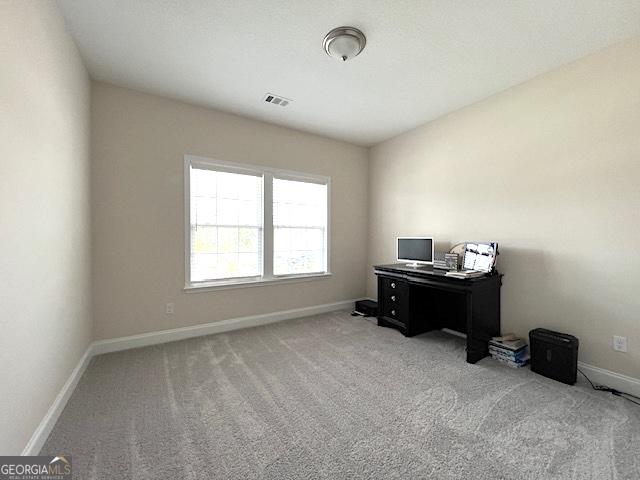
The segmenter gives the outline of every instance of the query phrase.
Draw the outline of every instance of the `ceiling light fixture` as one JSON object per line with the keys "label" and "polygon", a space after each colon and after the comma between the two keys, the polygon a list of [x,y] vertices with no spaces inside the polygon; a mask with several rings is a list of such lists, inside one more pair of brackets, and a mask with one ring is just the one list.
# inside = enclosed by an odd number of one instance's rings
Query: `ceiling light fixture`
{"label": "ceiling light fixture", "polygon": [[325,51],[329,56],[340,59],[344,61],[350,60],[360,54],[366,45],[366,37],[360,30],[354,27],[343,26],[333,29],[326,35],[323,41],[323,47]]}

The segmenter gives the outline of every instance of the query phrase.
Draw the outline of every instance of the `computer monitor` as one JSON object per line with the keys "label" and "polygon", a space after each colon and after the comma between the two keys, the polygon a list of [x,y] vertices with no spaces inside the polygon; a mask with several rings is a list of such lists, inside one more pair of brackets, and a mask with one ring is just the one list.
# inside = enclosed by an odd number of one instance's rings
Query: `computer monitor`
{"label": "computer monitor", "polygon": [[432,264],[434,255],[434,243],[432,237],[397,237],[397,262],[409,262],[408,266],[416,267],[422,264]]}

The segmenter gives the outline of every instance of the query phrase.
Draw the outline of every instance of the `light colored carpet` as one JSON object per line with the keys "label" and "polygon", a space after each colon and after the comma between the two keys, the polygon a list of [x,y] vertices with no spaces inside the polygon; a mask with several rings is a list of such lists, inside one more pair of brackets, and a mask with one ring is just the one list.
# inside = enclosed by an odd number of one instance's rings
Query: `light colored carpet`
{"label": "light colored carpet", "polygon": [[409,339],[396,332],[342,311],[261,327],[94,357],[42,451],[48,454],[71,453],[76,479],[198,479],[305,478],[566,479],[640,478],[640,408],[609,394],[592,392],[583,386],[569,387],[524,370],[513,370],[487,358],[475,365],[464,363],[464,340],[437,331]]}

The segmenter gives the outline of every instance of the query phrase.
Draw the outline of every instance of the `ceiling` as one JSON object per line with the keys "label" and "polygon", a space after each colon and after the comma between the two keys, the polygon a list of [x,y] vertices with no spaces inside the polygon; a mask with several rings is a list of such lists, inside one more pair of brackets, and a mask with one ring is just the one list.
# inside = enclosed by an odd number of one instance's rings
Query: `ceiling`
{"label": "ceiling", "polygon": [[[59,5],[92,78],[358,144],[372,145],[609,45],[640,34],[640,1],[634,0],[285,0],[58,0]],[[323,36],[332,28],[348,24],[362,30],[368,38],[364,53],[345,64],[327,56],[322,49]],[[262,101],[268,91],[294,100],[285,108]]]}

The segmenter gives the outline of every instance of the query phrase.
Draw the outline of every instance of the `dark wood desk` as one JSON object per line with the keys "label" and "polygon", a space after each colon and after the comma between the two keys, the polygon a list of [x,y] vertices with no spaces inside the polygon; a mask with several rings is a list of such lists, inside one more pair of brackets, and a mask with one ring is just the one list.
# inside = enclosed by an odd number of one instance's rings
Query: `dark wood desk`
{"label": "dark wood desk", "polygon": [[435,270],[430,266],[411,267],[401,264],[374,266],[374,272],[378,277],[378,325],[396,328],[406,336],[410,337],[430,330],[446,328],[466,334],[467,338],[467,362],[474,363],[488,355],[488,341],[491,337],[500,335],[500,288],[502,284],[502,275],[496,272],[492,275],[471,279],[457,279],[446,276],[444,271]]}

